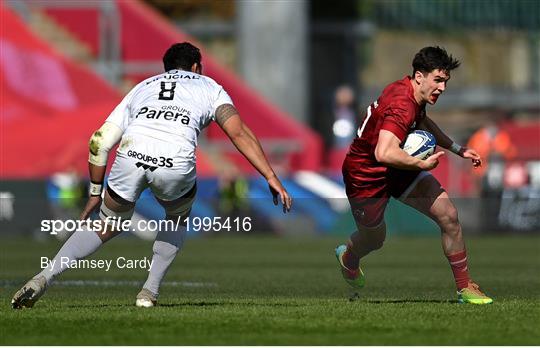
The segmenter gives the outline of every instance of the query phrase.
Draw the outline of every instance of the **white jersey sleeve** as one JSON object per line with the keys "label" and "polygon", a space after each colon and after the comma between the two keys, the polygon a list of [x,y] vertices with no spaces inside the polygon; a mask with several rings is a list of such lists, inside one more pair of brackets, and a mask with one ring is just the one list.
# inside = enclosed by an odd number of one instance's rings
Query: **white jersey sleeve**
{"label": "white jersey sleeve", "polygon": [[211,117],[215,122],[215,114],[218,107],[224,104],[229,104],[234,105],[232,101],[232,100],[228,94],[223,88],[222,86],[218,85],[217,86],[217,90],[214,96],[214,100],[212,101],[211,108]]}

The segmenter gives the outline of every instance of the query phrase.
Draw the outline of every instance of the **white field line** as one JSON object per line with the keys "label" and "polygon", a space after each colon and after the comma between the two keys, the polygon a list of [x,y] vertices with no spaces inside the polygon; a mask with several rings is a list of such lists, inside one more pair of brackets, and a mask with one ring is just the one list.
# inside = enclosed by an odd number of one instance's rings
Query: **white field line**
{"label": "white field line", "polygon": [[[131,286],[138,287],[142,286],[145,282],[137,281],[113,280],[65,280],[61,281],[54,281],[53,286],[109,286],[113,287],[118,286]],[[163,281],[161,285],[177,287],[190,287],[194,288],[217,287],[218,285],[217,283],[209,282],[200,282],[178,281]],[[0,280],[0,286],[14,286],[23,285],[23,282],[14,281],[10,280]]]}

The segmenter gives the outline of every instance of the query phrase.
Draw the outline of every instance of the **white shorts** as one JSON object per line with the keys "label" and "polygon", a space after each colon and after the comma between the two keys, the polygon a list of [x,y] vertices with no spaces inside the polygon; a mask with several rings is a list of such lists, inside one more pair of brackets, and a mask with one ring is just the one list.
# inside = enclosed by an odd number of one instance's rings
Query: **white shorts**
{"label": "white shorts", "polygon": [[169,165],[174,162],[168,158],[157,158],[140,154],[133,156],[133,152],[130,152],[130,156],[124,153],[117,153],[116,158],[109,174],[107,185],[122,198],[131,202],[135,202],[139,197],[143,190],[149,187],[157,198],[164,201],[171,201],[183,196],[193,187],[196,181],[196,170],[194,165],[189,169],[175,167]]}

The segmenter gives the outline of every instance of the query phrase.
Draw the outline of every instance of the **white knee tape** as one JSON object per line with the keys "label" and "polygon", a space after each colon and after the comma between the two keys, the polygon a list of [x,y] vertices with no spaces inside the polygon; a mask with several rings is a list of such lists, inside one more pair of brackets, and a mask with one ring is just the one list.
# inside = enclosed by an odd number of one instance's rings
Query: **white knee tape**
{"label": "white knee tape", "polygon": [[130,220],[134,212],[134,207],[127,211],[123,212],[116,212],[108,208],[105,204],[106,203],[102,203],[100,208],[100,212],[99,214],[100,218],[104,221],[110,221],[117,220],[117,218],[121,218],[123,220]]}

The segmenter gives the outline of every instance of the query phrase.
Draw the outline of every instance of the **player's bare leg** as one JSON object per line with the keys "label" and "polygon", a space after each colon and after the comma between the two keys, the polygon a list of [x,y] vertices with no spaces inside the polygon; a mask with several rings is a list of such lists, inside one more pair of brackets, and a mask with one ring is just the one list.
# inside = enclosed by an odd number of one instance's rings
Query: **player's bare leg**
{"label": "player's bare leg", "polygon": [[384,219],[381,223],[374,227],[368,227],[362,226],[357,223],[358,230],[351,234],[347,244],[347,248],[352,254],[349,261],[351,267],[358,267],[358,263],[361,258],[367,255],[371,252],[382,248],[384,242],[386,237],[386,225]]}
{"label": "player's bare leg", "polygon": [[355,218],[355,220],[358,230],[352,233],[346,245],[341,245],[336,248],[336,257],[340,265],[341,271],[344,279],[353,289],[350,299],[352,301],[358,298],[359,296],[357,291],[365,285],[365,278],[360,266],[360,259],[375,250],[382,248],[386,235],[386,225],[384,220],[371,227],[365,226]]}
{"label": "player's bare leg", "polygon": [[[19,290],[14,295],[12,299],[12,307],[16,309],[33,307],[35,303],[44,293],[49,284],[61,273],[68,268],[70,261],[82,259],[94,253],[104,243],[121,233],[121,230],[114,229],[102,222],[102,229],[97,231],[85,230],[75,231],[65,242],[57,254],[47,267],[29,281]],[[104,202],[101,208],[101,216],[103,222],[103,210],[120,216],[124,214],[129,214],[133,212],[134,204],[126,201],[120,202],[112,198],[107,190],[105,194]]]}
{"label": "player's bare leg", "polygon": [[468,271],[466,249],[456,207],[438,181],[433,176],[429,175],[420,180],[417,184],[403,201],[406,204],[414,208],[429,217],[437,223],[441,230],[441,235],[442,247],[452,269],[458,291],[458,297],[460,302],[465,302],[479,304],[491,303],[493,301],[480,291],[478,285],[470,279]]}

